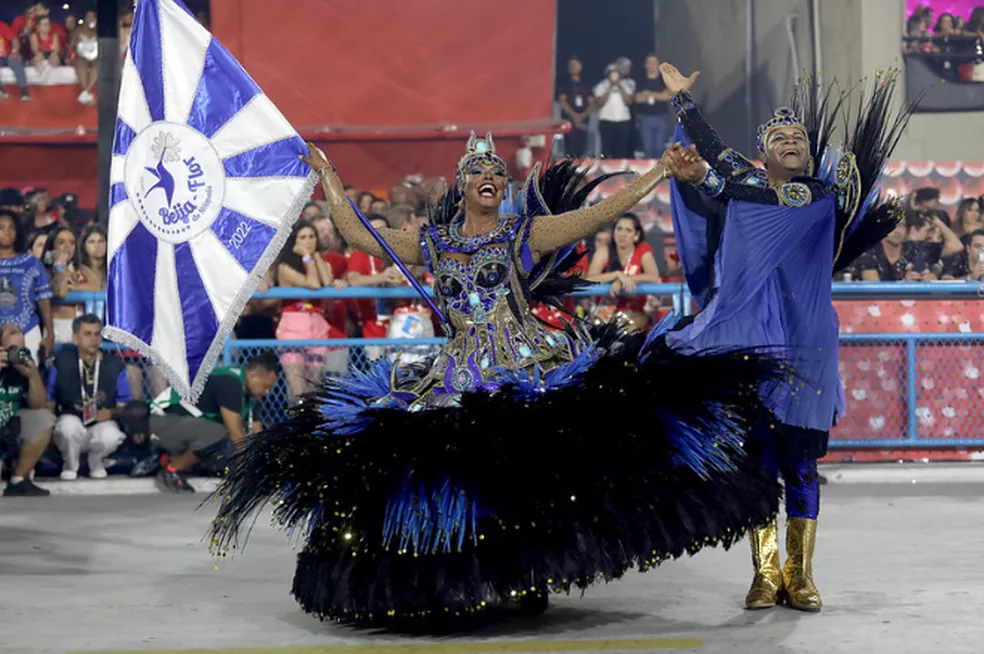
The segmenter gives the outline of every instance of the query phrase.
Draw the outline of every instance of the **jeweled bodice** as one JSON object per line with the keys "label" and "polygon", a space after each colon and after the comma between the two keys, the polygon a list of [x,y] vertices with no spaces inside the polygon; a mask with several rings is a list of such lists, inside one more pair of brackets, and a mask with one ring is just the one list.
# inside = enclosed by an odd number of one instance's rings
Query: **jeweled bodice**
{"label": "jeweled bodice", "polygon": [[447,319],[448,341],[443,347],[430,373],[428,394],[454,394],[480,387],[494,388],[503,372],[539,368],[549,370],[572,359],[583,343],[578,339],[548,329],[531,314],[525,281],[529,272],[524,264],[525,221],[515,216],[504,216],[496,229],[486,235],[469,238],[461,236],[455,222],[446,227],[431,227],[424,235],[423,242],[435,279],[435,293]]}

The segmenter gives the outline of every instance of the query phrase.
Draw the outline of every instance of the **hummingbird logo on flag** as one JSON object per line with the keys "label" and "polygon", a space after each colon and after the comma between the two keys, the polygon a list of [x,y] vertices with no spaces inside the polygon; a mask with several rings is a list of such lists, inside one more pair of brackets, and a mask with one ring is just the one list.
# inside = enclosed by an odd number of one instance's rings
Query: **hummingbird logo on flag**
{"label": "hummingbird logo on flag", "polygon": [[297,157],[308,152],[302,139],[227,50],[195,18],[179,0],[140,0],[136,5],[133,27],[122,76],[112,160],[108,235],[107,338],[148,357],[185,400],[196,400],[243,308],[283,246],[304,203],[309,199],[318,175]]}
{"label": "hummingbird logo on flag", "polygon": [[164,165],[165,161],[175,161],[179,159],[180,144],[171,134],[161,133],[155,141],[151,151],[160,158],[156,167],[146,167],[145,169],[157,179],[157,183],[147,190],[144,196],[146,198],[153,190],[162,189],[165,193],[167,201],[167,207],[171,209],[175,183],[173,176]]}

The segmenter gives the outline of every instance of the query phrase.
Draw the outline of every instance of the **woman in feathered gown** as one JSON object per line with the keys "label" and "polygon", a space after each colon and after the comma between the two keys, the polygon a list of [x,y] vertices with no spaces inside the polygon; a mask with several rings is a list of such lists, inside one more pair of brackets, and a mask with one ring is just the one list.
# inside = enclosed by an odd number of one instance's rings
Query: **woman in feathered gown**
{"label": "woman in feathered gown", "polygon": [[[760,468],[747,428],[758,417],[760,388],[781,379],[780,363],[760,350],[714,350],[681,355],[664,346],[666,323],[641,336],[610,326],[592,333],[574,322],[562,333],[536,321],[529,302],[555,300],[577,282],[562,272],[577,260],[572,245],[623,214],[667,178],[658,166],[595,206],[580,208],[601,179],[590,182],[574,162],[564,160],[530,176],[516,208],[500,212],[508,177],[491,137],[472,137],[457,169],[457,178],[435,212],[431,225],[418,231],[380,230],[380,235],[399,259],[431,268],[448,338],[430,365],[401,366],[382,359],[368,371],[326,380],[281,423],[254,437],[215,495],[220,505],[212,530],[212,546],[219,555],[230,552],[251,515],[270,502],[276,523],[303,536],[292,592],[304,610],[322,617],[357,623],[438,615],[462,616],[516,600],[533,613],[546,607],[547,595],[618,578],[630,569],[649,570],[664,561],[714,545],[730,546],[749,529],[769,522],[776,514],[781,491],[776,479]],[[308,163],[319,172],[337,226],[351,246],[379,257],[387,253],[361,223],[330,163],[311,145]]]}

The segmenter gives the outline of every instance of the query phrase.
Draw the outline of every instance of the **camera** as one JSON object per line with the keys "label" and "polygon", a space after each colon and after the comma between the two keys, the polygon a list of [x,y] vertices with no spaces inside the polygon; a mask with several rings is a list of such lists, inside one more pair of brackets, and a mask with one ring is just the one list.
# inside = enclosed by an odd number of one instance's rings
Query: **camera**
{"label": "camera", "polygon": [[26,348],[15,345],[13,345],[7,348],[8,356],[8,363],[11,365],[29,365],[33,360],[30,351]]}

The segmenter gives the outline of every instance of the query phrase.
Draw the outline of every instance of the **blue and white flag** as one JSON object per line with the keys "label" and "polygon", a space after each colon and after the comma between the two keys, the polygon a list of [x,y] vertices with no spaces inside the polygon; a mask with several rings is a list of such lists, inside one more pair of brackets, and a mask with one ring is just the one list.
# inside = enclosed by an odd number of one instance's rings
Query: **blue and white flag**
{"label": "blue and white flag", "polygon": [[183,397],[195,401],[244,306],[281,249],[318,177],[297,155],[307,153],[303,140],[228,51],[201,26],[179,0],[138,0],[129,48],[123,70],[112,157],[108,246],[107,315],[105,337],[150,358]]}

